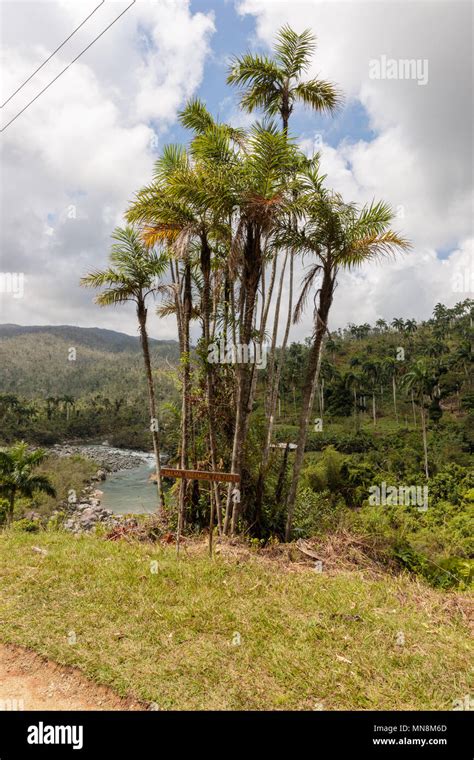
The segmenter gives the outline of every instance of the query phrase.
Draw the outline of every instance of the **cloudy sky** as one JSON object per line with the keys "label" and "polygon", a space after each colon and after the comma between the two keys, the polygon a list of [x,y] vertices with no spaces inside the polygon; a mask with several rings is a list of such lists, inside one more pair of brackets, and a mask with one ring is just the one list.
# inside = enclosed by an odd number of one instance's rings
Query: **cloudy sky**
{"label": "cloudy sky", "polygon": [[[323,118],[300,109],[293,114],[292,131],[308,153],[319,150],[328,185],[341,192],[347,201],[363,202],[382,197],[397,209],[397,229],[411,239],[414,250],[396,261],[341,275],[329,328],[399,316],[428,319],[436,302],[453,303],[473,296],[472,4],[454,0],[349,2],[309,0],[110,0],[1,0],[1,198],[0,323],[94,325],[136,334],[133,309],[103,310],[91,303],[91,293],[77,286],[82,273],[106,263],[111,231],[118,224],[134,192],[151,178],[153,162],[165,143],[186,141],[187,136],[176,122],[177,113],[190,96],[199,95],[218,118],[245,125],[249,118],[238,111],[236,94],[224,84],[229,55],[250,51],[268,52],[278,27],[287,22],[298,32],[309,26],[319,39],[311,72],[337,83],[346,100],[337,117]],[[176,338],[174,321],[151,318],[150,333],[157,338]],[[24,294],[11,292],[5,274],[24,273]],[[293,339],[302,338],[309,332],[310,314],[293,332]],[[405,60],[418,61],[414,78],[402,78]],[[62,71],[102,32],[102,36],[61,75]],[[77,32],[47,60],[84,20]]]}

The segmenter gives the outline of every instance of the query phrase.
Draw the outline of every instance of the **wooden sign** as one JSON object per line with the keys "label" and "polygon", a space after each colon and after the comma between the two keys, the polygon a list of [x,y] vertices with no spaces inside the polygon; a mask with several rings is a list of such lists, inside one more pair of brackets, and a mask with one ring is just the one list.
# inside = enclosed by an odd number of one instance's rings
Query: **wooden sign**
{"label": "wooden sign", "polygon": [[[167,468],[161,467],[161,473],[162,477],[183,478],[190,480],[197,480],[218,481],[240,483],[240,477],[238,474],[214,471],[187,470],[176,468]],[[156,480],[156,475],[154,474],[149,478],[152,480]]]}

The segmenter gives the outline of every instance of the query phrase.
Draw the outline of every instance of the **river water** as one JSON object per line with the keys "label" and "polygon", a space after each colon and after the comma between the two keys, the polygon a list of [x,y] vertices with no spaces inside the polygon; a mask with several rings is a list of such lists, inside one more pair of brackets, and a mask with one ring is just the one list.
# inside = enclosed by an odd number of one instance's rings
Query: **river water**
{"label": "river water", "polygon": [[157,493],[156,486],[149,482],[150,474],[154,471],[153,462],[151,461],[137,467],[108,474],[107,480],[98,485],[103,494],[100,504],[116,513],[128,513],[139,514],[156,512],[157,506]]}
{"label": "river water", "polygon": [[128,513],[139,514],[156,512],[157,506],[157,493],[156,486],[148,480],[154,469],[154,455],[149,452],[113,448],[106,442],[91,442],[87,444],[61,444],[51,448],[56,455],[63,456],[79,455],[91,459],[97,463],[98,468],[108,470],[107,479],[97,484],[97,488],[102,492],[101,505],[115,513]]}

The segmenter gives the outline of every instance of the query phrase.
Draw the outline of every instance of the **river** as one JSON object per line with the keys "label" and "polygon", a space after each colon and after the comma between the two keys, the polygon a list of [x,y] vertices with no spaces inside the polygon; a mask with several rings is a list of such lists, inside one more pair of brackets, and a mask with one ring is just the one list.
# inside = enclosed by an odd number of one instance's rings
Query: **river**
{"label": "river", "polygon": [[98,486],[103,492],[101,499],[101,505],[115,513],[130,513],[139,514],[155,512],[157,507],[157,493],[156,486],[148,481],[153,468],[152,462],[148,464],[143,464],[133,469],[122,470],[109,474],[106,480]]}
{"label": "river", "polygon": [[126,513],[141,514],[155,512],[157,507],[157,493],[156,486],[149,481],[150,474],[154,471],[154,455],[147,452],[132,450],[117,449],[105,444],[90,443],[79,445],[63,445],[52,447],[55,453],[64,456],[78,454],[94,460],[101,467],[108,468],[107,479],[96,486],[103,494],[101,498],[101,506],[120,514]]}

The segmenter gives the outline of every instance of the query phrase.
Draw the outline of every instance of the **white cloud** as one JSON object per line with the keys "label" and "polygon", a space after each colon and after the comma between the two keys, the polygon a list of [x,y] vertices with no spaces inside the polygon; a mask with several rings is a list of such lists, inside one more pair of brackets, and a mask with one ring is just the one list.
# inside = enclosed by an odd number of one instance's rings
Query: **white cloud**
{"label": "white cloud", "polygon": [[[331,327],[343,326],[347,321],[368,321],[402,315],[426,319],[436,301],[453,303],[468,295],[452,290],[450,277],[472,257],[472,132],[470,10],[468,2],[295,2],[291,0],[243,0],[237,6],[256,17],[258,41],[270,44],[280,24],[289,23],[299,30],[310,26],[320,39],[313,72],[338,83],[350,101],[362,102],[377,136],[371,142],[346,139],[336,146],[322,145],[322,166],[330,184],[349,200],[364,202],[380,196],[401,209],[396,227],[413,241],[415,250],[392,264],[364,269],[359,274],[342,274],[334,304]],[[135,331],[133,309],[103,311],[90,305],[91,294],[78,288],[78,279],[87,269],[105,264],[112,229],[119,222],[132,194],[151,177],[155,134],[162,140],[180,107],[200,84],[214,26],[213,12],[195,13],[187,0],[139,0],[99,41],[2,134],[1,270],[26,272],[25,299],[3,298],[0,320],[24,323],[75,323]],[[2,75],[5,97],[19,85],[97,4],[96,0],[56,2],[3,2],[2,7]],[[369,60],[381,56],[429,59],[429,82],[424,88],[414,81],[370,80]],[[98,11],[91,21],[51,63],[57,74],[105,24]],[[161,337],[176,337],[172,319],[151,325]],[[105,4],[113,17],[128,4],[122,0]],[[292,334],[301,338],[308,333],[309,316]],[[31,90],[22,91],[23,103],[38,90],[37,82]],[[451,250],[449,257],[441,260],[435,252]],[[51,70],[44,67],[42,82],[47,83]]]}
{"label": "white cloud", "polygon": [[[281,0],[242,0],[237,3],[240,12],[255,15],[259,39],[270,46],[279,27],[286,22],[298,31],[310,27],[318,36],[318,47],[312,72],[337,83],[345,93],[348,104],[358,99],[367,111],[371,128],[376,132],[375,140],[351,142],[350,135],[335,147],[322,144],[322,172],[328,175],[328,183],[349,201],[364,203],[375,197],[389,201],[398,212],[396,227],[413,242],[414,251],[393,265],[366,268],[357,275],[342,275],[333,308],[333,327],[343,326],[346,321],[372,321],[405,314],[427,319],[435,302],[453,303],[468,295],[457,297],[448,281],[461,256],[472,257],[473,216],[472,171],[472,7],[466,2],[318,2],[285,2]],[[428,59],[428,83],[422,87],[412,80],[369,79],[369,61],[383,55],[396,59]],[[448,260],[439,260],[437,252],[451,250]],[[302,147],[312,153],[314,146],[306,139]]]}
{"label": "white cloud", "polygon": [[[3,294],[0,320],[24,323],[62,323],[98,324],[135,333],[133,309],[103,311],[91,306],[92,293],[78,288],[79,277],[90,269],[105,264],[113,227],[122,222],[122,215],[135,191],[151,178],[155,129],[160,133],[176,118],[177,111],[200,84],[214,26],[212,14],[192,13],[188,0],[162,0],[158,3],[140,0],[79,60],[2,133],[1,225],[2,229],[1,270],[26,273],[25,298],[15,300]],[[97,3],[83,4],[59,2],[31,3],[6,3],[1,55],[6,98],[57,46]],[[12,115],[58,72],[128,4],[124,2],[107,3],[109,16],[99,17],[99,11],[72,41],[74,47],[65,46],[34,80],[6,107]],[[152,325],[164,337],[176,337],[171,320],[157,324]],[[8,117],[2,113],[2,126]],[[26,16],[33,22],[25,26]],[[146,31],[147,46],[142,42]]]}

